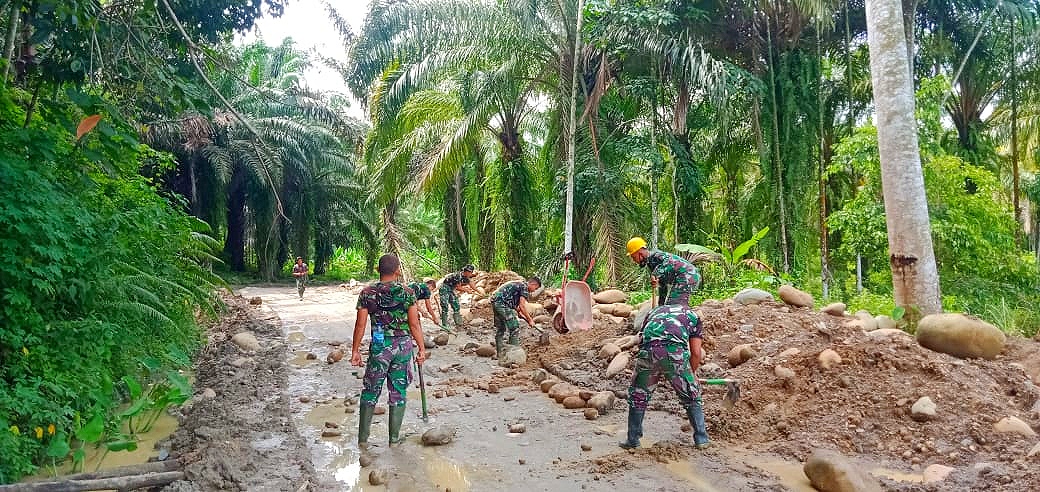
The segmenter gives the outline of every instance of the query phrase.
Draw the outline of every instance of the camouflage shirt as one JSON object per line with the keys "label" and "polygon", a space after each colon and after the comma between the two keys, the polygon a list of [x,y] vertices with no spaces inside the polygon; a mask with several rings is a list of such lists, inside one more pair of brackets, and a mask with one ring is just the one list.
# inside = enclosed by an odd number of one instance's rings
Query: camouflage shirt
{"label": "camouflage shirt", "polygon": [[652,275],[658,279],[660,287],[669,286],[673,292],[692,293],[700,286],[701,279],[698,269],[692,264],[679,256],[658,250],[654,250],[647,258],[642,265],[649,269]]}
{"label": "camouflage shirt", "polygon": [[408,310],[416,301],[416,297],[412,290],[395,281],[396,282],[379,282],[371,284],[362,290],[359,296],[357,309],[367,309],[373,327],[379,326],[387,335],[398,336],[409,333]]}
{"label": "camouflage shirt", "polygon": [[517,280],[504,283],[491,295],[491,304],[502,307],[506,307],[510,309],[517,309],[521,297],[528,298],[530,294],[526,282],[521,280]]}
{"label": "camouflage shirt", "polygon": [[465,285],[469,283],[469,278],[465,276],[460,272],[456,272],[446,276],[442,282],[442,286],[447,286],[453,289],[460,285]]}
{"label": "camouflage shirt", "polygon": [[432,298],[432,293],[430,289],[426,283],[422,282],[411,282],[407,284],[408,288],[412,290],[415,295],[416,300],[423,300]]}
{"label": "camouflage shirt", "polygon": [[688,307],[676,305],[663,305],[651,310],[644,322],[642,333],[644,342],[659,341],[671,344],[688,344],[690,338],[702,338],[702,333],[697,314]]}

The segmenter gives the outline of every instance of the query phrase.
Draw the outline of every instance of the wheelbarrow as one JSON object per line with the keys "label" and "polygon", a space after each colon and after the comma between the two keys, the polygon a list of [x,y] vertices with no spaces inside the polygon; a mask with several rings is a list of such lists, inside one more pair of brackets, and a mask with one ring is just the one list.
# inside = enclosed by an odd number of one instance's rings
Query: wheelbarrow
{"label": "wheelbarrow", "polygon": [[595,258],[591,259],[586,274],[579,280],[569,281],[569,264],[574,255],[568,254],[565,259],[564,275],[562,289],[557,307],[552,319],[553,328],[559,333],[564,334],[574,330],[589,330],[593,325],[593,302],[591,289],[586,282],[595,264]]}

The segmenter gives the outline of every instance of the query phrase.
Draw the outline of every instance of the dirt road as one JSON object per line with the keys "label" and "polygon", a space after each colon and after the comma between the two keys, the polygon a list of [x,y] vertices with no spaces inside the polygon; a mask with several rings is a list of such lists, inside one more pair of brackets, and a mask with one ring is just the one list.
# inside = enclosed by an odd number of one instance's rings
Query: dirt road
{"label": "dirt road", "polygon": [[[354,322],[357,290],[330,286],[309,288],[301,302],[291,287],[246,287],[237,292],[247,298],[262,297],[262,310],[272,310],[280,317],[288,350],[288,397],[295,426],[308,444],[311,462],[321,484],[319,490],[369,491],[380,490],[497,491],[644,490],[667,491],[810,490],[798,463],[784,462],[774,457],[753,455],[743,449],[728,448],[720,444],[706,452],[695,452],[689,444],[692,435],[680,431],[681,421],[663,412],[649,412],[642,446],[649,449],[635,455],[617,448],[616,442],[624,438],[624,402],[616,403],[615,410],[593,422],[585,420],[580,410],[566,410],[553,403],[532,384],[487,389],[488,379],[523,379],[487,359],[464,354],[461,349],[467,342],[484,342],[464,335],[452,336],[448,345],[429,350],[429,359],[423,368],[429,391],[430,422],[421,422],[418,386],[410,388],[408,410],[403,432],[409,435],[404,445],[388,448],[386,415],[375,416],[369,453],[375,462],[362,468],[356,441],[356,402],[361,390],[360,369],[349,365],[349,353],[343,361],[327,365],[325,358],[339,342],[348,350]],[[422,432],[434,426],[446,426],[456,429],[455,441],[445,446],[423,447],[419,439]],[[369,485],[371,470],[384,471],[390,479],[384,486]],[[342,435],[322,438],[327,422]],[[509,433],[510,424],[525,423],[525,433]],[[433,396],[434,391],[447,389],[440,399]],[[385,405],[385,390],[379,406]]]}

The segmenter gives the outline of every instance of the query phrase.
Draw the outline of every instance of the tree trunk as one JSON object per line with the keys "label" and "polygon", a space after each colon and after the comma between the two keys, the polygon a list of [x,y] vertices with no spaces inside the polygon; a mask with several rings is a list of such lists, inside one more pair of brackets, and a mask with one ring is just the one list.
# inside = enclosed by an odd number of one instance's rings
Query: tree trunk
{"label": "tree trunk", "polygon": [[482,269],[493,270],[496,265],[495,257],[496,235],[495,218],[489,213],[488,196],[486,192],[486,168],[483,154],[478,152],[475,171],[475,179],[477,190],[477,205],[478,209],[477,216],[478,225],[479,261]]}
{"label": "tree trunk", "polygon": [[516,119],[507,115],[503,120],[503,127],[499,135],[501,148],[502,166],[500,189],[506,193],[508,206],[506,221],[506,255],[507,267],[516,271],[525,271],[530,267],[531,249],[531,230],[530,203],[531,197],[530,180],[523,162],[523,149]]}
{"label": "tree trunk", "polygon": [[245,202],[245,186],[242,170],[236,169],[233,173],[228,189],[227,210],[227,235],[225,240],[224,255],[228,258],[231,271],[245,272],[245,241],[246,225]]}
{"label": "tree trunk", "polygon": [[4,87],[6,87],[8,76],[10,72],[10,67],[13,63],[15,39],[17,34],[21,16],[19,15],[20,11],[21,1],[15,0],[11,2],[8,14],[8,30],[5,36],[5,40],[3,56],[4,56],[3,75],[1,82]]}
{"label": "tree trunk", "polygon": [[915,308],[923,315],[941,312],[939,281],[930,231],[930,224],[918,143],[913,85],[908,66],[906,39],[902,21],[902,8],[900,0],[867,0],[866,5],[871,74],[875,104],[881,170],[895,302],[913,314]]}
{"label": "tree trunk", "polygon": [[447,263],[441,267],[446,271],[455,270],[457,266],[469,263],[470,259],[466,238],[466,230],[463,224],[463,210],[461,194],[462,183],[460,171],[452,183],[448,185],[445,191],[443,210],[444,218],[444,237],[446,250],[445,259]]}
{"label": "tree trunk", "polygon": [[1020,176],[1018,152],[1018,97],[1017,90],[1018,82],[1016,57],[1018,53],[1016,49],[1016,28],[1013,16],[1011,22],[1011,48],[1010,52],[1011,96],[1011,151],[1013,187],[1012,191],[1013,197],[1013,213],[1017,224],[1016,235],[1021,240],[1022,222],[1022,213],[1020,201]]}
{"label": "tree trunk", "polygon": [[780,233],[780,242],[783,266],[783,272],[790,273],[790,249],[788,239],[788,233],[784,185],[783,181],[784,171],[779,143],[780,136],[778,95],[778,90],[775,73],[777,69],[774,56],[774,48],[772,38],[772,25],[767,15],[766,22],[768,57],[770,80],[769,88],[772,107],[772,118],[773,134],[771,140],[773,152],[772,156],[774,171],[775,186],[777,198]]}
{"label": "tree trunk", "polygon": [[824,120],[823,79],[823,60],[821,43],[821,24],[817,23],[816,43],[817,53],[817,60],[819,69],[817,89],[817,104],[819,151],[819,163],[818,178],[820,245],[820,255],[822,295],[825,300],[829,298],[830,280],[827,217],[827,177],[828,145],[825,137]]}

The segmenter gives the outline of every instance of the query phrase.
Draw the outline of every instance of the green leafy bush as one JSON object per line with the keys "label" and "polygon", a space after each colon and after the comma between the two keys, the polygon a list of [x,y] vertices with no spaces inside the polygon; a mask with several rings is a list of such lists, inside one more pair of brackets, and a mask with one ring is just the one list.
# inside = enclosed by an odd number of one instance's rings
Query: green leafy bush
{"label": "green leafy bush", "polygon": [[[213,284],[221,282],[206,269],[216,242],[205,235],[206,225],[178,211],[178,205],[161,196],[135,171],[146,161],[162,161],[165,157],[136,143],[133,134],[104,119],[94,132],[77,141],[69,131],[83,116],[72,106],[51,105],[47,119],[23,128],[26,115],[5,96],[0,97],[0,235],[0,250],[5,252],[6,267],[0,270],[0,451],[0,482],[9,482],[34,471],[38,463],[60,461],[91,432],[82,432],[89,422],[103,422],[103,435],[121,432],[121,420],[114,410],[132,391],[122,378],[128,375],[166,379],[169,370],[190,365],[189,354],[201,340],[195,317],[214,310]],[[104,102],[84,96],[96,108]]]}

